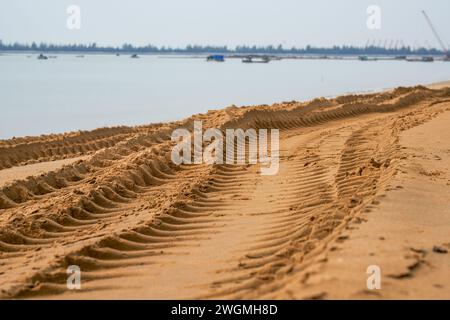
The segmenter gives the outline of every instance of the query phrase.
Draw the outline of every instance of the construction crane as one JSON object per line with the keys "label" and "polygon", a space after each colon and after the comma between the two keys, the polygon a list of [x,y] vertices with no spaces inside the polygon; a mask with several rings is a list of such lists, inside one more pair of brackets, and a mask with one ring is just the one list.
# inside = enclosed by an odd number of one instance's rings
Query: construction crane
{"label": "construction crane", "polygon": [[426,10],[422,10],[422,13],[424,16],[434,35],[438,41],[441,47],[445,54],[444,61],[450,61],[450,53],[449,53],[447,48],[443,41],[441,39],[438,33],[431,20],[425,11]]}

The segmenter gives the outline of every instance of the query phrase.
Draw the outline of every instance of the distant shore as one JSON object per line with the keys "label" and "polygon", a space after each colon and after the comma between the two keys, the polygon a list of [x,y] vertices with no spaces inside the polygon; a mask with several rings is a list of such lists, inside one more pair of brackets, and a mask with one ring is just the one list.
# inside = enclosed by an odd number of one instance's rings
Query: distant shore
{"label": "distant shore", "polygon": [[44,43],[9,43],[3,42],[0,38],[0,52],[5,51],[44,52],[45,53],[66,52],[85,53],[94,52],[134,54],[155,53],[172,54],[170,53],[195,54],[262,54],[269,55],[284,54],[307,55],[311,54],[318,55],[382,55],[386,54],[391,55],[444,55],[444,52],[435,48],[415,47],[399,43],[392,44],[388,47],[377,44],[369,44],[365,46],[351,45],[336,45],[325,47],[318,47],[310,45],[303,47],[285,47],[281,44],[275,45],[238,45],[234,47],[230,47],[226,45],[205,45],[189,44],[183,47],[159,46],[151,44],[143,46],[139,46],[126,43],[119,46],[103,46],[96,43],[82,44],[66,44]]}
{"label": "distant shore", "polygon": [[393,61],[404,60],[419,62],[422,57],[432,58],[436,61],[443,61],[446,59],[444,54],[440,52],[411,52],[408,54],[382,53],[335,53],[324,54],[318,53],[287,53],[241,52],[190,52],[186,51],[174,52],[143,52],[127,51],[123,52],[105,51],[64,51],[54,50],[50,51],[30,50],[10,50],[4,51],[0,50],[0,56],[11,54],[36,55],[44,54],[47,55],[75,55],[79,56],[100,55],[110,55],[131,56],[135,55],[142,56],[157,56],[171,58],[171,57],[182,58],[193,58],[204,59],[210,55],[223,55],[225,59],[241,59],[245,57],[265,57],[271,60],[295,60],[299,59],[328,60],[359,60],[368,62],[393,60]]}

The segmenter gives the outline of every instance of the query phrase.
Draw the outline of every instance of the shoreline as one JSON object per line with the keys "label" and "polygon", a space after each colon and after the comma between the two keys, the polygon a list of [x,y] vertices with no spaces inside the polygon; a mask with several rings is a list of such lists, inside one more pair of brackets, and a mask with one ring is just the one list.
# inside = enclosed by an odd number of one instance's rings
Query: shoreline
{"label": "shoreline", "polygon": [[[90,129],[73,131],[66,131],[58,133],[48,133],[37,135],[16,136],[5,139],[0,139],[0,145],[13,141],[20,141],[35,140],[41,138],[45,139],[47,138],[58,137],[63,138],[67,136],[75,135],[80,133],[83,134],[101,130],[114,130],[122,128],[130,129],[137,128],[144,128],[150,126],[154,126],[179,122],[187,119],[185,117],[180,119],[175,119],[171,121],[148,123],[144,123],[136,125],[123,125],[100,127]],[[298,103],[307,103],[317,98],[334,99],[341,96],[352,95],[375,94],[395,90],[396,87],[391,87],[389,88],[384,88],[362,91],[353,91],[335,95],[331,95],[309,99],[296,101]],[[450,87],[450,80],[443,81],[426,84],[418,84],[414,86],[422,85],[431,89],[441,89],[445,87]],[[243,108],[254,107],[254,105],[243,105],[238,108]],[[225,107],[211,110],[223,110],[231,106],[227,106]],[[273,106],[284,102],[275,102]],[[201,115],[202,113],[197,114],[191,114],[191,116]]]}

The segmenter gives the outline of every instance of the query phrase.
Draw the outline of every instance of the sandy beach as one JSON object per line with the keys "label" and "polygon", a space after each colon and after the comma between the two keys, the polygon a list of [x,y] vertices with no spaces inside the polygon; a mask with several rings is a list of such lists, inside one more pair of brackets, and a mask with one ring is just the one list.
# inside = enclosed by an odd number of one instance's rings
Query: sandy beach
{"label": "sandy beach", "polygon": [[[450,82],[430,86],[402,87],[378,93],[342,96],[331,99],[319,98],[306,102],[284,102],[268,106],[230,107],[192,116],[185,120],[137,127],[118,127],[51,135],[0,140],[0,298],[69,299],[450,299]],[[260,164],[242,165],[174,164],[170,157],[174,144],[170,136],[176,128],[192,128],[194,121],[202,121],[204,128],[280,129],[280,165],[278,174],[266,176],[260,174]],[[81,269],[81,290],[68,290],[66,268],[74,265]],[[378,266],[381,272],[381,288],[367,288],[368,266]]]}

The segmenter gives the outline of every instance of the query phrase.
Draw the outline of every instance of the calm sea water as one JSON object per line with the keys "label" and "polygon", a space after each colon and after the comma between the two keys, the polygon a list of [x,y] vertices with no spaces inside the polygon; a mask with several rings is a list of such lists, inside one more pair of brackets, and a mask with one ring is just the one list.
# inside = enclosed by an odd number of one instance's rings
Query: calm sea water
{"label": "calm sea water", "polygon": [[320,96],[332,96],[345,93],[378,90],[401,85],[405,86],[450,80],[450,62],[414,63],[402,61],[384,61],[368,62],[337,60],[291,60],[273,61],[268,64],[245,64],[238,60],[231,59],[223,63],[208,63],[201,59],[178,57],[142,56],[138,59],[132,59],[128,56],[100,55],[87,55],[83,58],[77,58],[73,55],[58,55],[57,59],[37,60],[35,55],[0,55],[0,138],[9,138],[13,136],[35,135],[118,125],[133,125],[181,119],[192,114],[232,105],[268,104],[290,100],[305,100]]}

